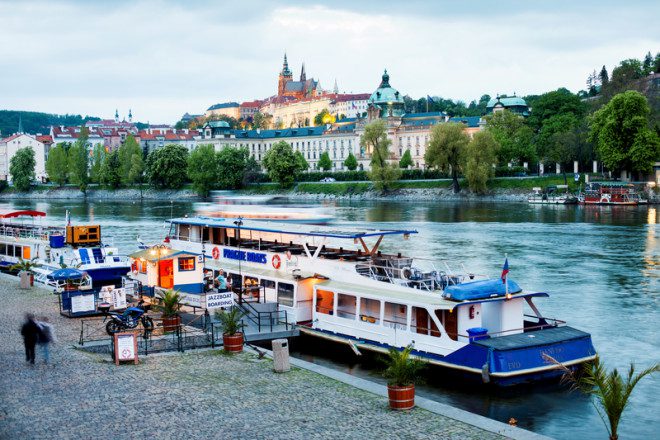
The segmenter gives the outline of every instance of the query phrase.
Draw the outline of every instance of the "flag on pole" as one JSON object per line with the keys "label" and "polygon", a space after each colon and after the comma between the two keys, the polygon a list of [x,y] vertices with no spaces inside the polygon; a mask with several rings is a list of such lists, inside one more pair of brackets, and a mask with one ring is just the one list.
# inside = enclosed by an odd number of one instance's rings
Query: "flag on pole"
{"label": "flag on pole", "polygon": [[427,96],[427,101],[430,103],[434,103],[433,99],[428,95]]}
{"label": "flag on pole", "polygon": [[508,271],[509,273],[508,257],[505,257],[505,262],[503,266],[501,277],[501,279],[503,283],[506,283],[507,277]]}

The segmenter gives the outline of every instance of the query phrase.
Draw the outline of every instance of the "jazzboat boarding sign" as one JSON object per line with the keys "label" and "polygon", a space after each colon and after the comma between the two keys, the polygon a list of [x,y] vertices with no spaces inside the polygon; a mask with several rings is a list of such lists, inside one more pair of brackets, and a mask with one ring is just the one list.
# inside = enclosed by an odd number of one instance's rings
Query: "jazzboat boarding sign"
{"label": "jazzboat boarding sign", "polygon": [[127,361],[132,361],[136,364],[138,364],[138,357],[137,336],[137,332],[123,332],[114,334],[114,342],[115,364],[118,366],[120,362]]}
{"label": "jazzboat boarding sign", "polygon": [[234,304],[233,296],[233,292],[227,291],[228,292],[211,293],[206,296],[206,309],[212,309],[224,307],[232,307]]}

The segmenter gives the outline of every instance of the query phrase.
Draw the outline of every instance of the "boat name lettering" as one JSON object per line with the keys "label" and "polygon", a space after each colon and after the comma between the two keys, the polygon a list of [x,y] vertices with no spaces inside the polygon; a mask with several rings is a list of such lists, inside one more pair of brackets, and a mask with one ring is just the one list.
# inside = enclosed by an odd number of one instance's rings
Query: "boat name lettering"
{"label": "boat name lettering", "polygon": [[267,264],[267,258],[266,254],[260,253],[241,251],[230,249],[223,249],[223,257],[229,259],[251,262],[263,264]]}

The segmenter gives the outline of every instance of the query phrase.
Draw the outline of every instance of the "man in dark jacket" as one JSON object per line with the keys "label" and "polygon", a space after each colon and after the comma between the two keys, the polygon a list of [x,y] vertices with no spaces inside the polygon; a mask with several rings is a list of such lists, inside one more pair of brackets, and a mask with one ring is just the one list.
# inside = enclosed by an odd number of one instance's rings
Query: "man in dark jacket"
{"label": "man in dark jacket", "polygon": [[23,325],[21,329],[21,334],[23,337],[25,347],[26,357],[26,361],[34,365],[35,361],[35,346],[37,342],[39,336],[40,330],[38,324],[36,323],[34,315],[30,314],[26,314],[26,321]]}

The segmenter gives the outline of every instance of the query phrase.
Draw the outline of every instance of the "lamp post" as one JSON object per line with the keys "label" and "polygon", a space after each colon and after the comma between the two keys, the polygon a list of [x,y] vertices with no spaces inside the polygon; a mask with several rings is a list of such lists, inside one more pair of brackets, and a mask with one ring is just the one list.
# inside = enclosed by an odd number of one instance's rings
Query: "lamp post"
{"label": "lamp post", "polygon": [[237,226],[238,235],[237,244],[238,248],[239,280],[239,285],[240,291],[239,296],[241,302],[242,300],[243,288],[243,284],[241,267],[241,263],[242,257],[240,247],[240,238],[241,240],[240,228],[243,224],[242,217],[238,217],[237,221],[232,222]]}

